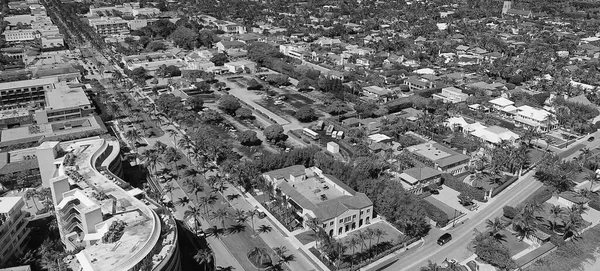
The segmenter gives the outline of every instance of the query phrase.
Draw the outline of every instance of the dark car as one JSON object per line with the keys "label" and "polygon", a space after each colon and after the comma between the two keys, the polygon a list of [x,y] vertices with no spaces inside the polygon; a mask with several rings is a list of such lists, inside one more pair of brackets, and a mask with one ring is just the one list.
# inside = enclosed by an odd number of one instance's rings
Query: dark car
{"label": "dark car", "polygon": [[438,195],[439,193],[440,192],[436,189],[432,189],[434,190],[430,190],[430,193],[434,195]]}
{"label": "dark car", "polygon": [[588,138],[588,142],[591,142],[595,140],[595,139],[593,136]]}
{"label": "dark car", "polygon": [[437,243],[437,244],[441,246],[447,243],[452,240],[452,237],[450,233],[446,233],[444,234],[438,238]]}

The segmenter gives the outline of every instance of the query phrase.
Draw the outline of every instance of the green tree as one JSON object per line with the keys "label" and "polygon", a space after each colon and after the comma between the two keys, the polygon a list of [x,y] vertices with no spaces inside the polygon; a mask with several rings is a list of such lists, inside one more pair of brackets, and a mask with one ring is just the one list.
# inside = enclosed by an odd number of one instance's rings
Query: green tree
{"label": "green tree", "polygon": [[187,28],[183,26],[179,26],[175,31],[171,33],[170,37],[173,41],[176,46],[181,47],[187,50],[190,50],[194,48],[198,35],[196,32],[191,29]]}
{"label": "green tree", "polygon": [[261,142],[259,138],[258,140],[257,134],[255,131],[251,130],[244,130],[246,131],[239,132],[238,135],[238,139],[242,145],[248,146],[259,145],[260,145]]}
{"label": "green tree", "polygon": [[194,259],[198,264],[203,265],[207,267],[209,266],[214,270],[216,269],[216,265],[215,256],[213,251],[209,249],[201,249],[194,255]]}
{"label": "green tree", "polygon": [[296,111],[294,115],[299,121],[304,122],[309,122],[314,120],[317,119],[317,116],[313,108],[309,106],[305,106]]}
{"label": "green tree", "polygon": [[277,141],[285,139],[286,135],[284,134],[284,130],[282,126],[278,124],[274,124],[267,127],[263,130],[263,133],[267,140],[277,142]]}
{"label": "green tree", "polygon": [[218,108],[231,115],[233,115],[240,107],[241,109],[241,105],[239,101],[235,96],[231,95],[223,95],[218,101]]}
{"label": "green tree", "polygon": [[241,119],[253,119],[254,117],[251,109],[243,107],[240,108],[235,111],[236,118],[237,117]]}
{"label": "green tree", "polygon": [[204,103],[204,102],[201,97],[197,96],[192,96],[186,100],[186,104],[191,107],[193,111],[198,112],[202,110]]}
{"label": "green tree", "polygon": [[218,54],[213,55],[213,57],[209,60],[214,63],[215,66],[223,66],[227,61],[228,63],[228,58],[226,54],[222,53],[218,53]]}

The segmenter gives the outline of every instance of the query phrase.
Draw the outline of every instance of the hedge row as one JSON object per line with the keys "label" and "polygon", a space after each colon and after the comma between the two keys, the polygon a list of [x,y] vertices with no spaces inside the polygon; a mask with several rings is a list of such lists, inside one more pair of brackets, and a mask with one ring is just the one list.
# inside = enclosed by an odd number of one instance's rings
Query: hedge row
{"label": "hedge row", "polygon": [[471,198],[480,202],[486,202],[485,195],[485,191],[476,188],[468,184],[456,179],[455,177],[445,172],[442,176],[443,184]]}
{"label": "hedge row", "polygon": [[442,227],[446,226],[449,221],[448,215],[443,211],[436,206],[427,201],[424,200],[422,205],[426,211],[429,218],[436,222],[438,227]]}
{"label": "hedge row", "polygon": [[545,202],[550,199],[553,195],[553,193],[552,188],[543,186],[539,189],[533,194],[528,198],[517,206],[517,210],[522,210],[525,205],[535,202],[540,204]]}
{"label": "hedge row", "polygon": [[494,197],[504,190],[513,183],[518,180],[518,176],[514,176],[512,177],[500,185],[493,189],[491,196],[492,197]]}

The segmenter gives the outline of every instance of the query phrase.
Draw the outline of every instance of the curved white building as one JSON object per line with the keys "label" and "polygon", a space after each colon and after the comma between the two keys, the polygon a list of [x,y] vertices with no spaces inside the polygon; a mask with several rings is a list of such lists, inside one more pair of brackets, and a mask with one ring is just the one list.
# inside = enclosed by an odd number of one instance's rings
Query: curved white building
{"label": "curved white building", "polygon": [[[115,140],[100,138],[90,138],[82,140],[64,143],[46,142],[39,147],[37,152],[41,171],[52,172],[49,181],[62,241],[68,250],[82,249],[70,263],[73,270],[94,271],[136,271],[140,270],[175,271],[181,270],[176,225],[169,212],[143,198],[143,193],[138,189],[133,189],[117,175],[122,175],[119,142]],[[122,230],[116,230],[115,224],[125,224]]]}

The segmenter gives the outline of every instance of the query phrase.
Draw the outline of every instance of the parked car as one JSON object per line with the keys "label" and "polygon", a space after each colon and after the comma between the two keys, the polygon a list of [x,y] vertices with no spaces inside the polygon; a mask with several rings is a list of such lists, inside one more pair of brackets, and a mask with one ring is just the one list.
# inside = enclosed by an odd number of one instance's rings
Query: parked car
{"label": "parked car", "polygon": [[450,233],[446,233],[444,234],[438,238],[437,243],[437,244],[441,246],[447,243],[452,240],[452,235]]}
{"label": "parked car", "polygon": [[595,140],[595,137],[592,136],[588,138],[588,142],[591,142]]}
{"label": "parked car", "polygon": [[430,190],[430,193],[434,195],[438,195],[439,193],[440,192],[436,189],[432,189],[434,190]]}

